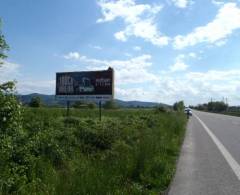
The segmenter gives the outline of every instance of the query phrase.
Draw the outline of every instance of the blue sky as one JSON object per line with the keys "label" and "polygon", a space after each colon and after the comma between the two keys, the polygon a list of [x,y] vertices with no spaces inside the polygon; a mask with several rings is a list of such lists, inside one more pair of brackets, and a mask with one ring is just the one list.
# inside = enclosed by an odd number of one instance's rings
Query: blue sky
{"label": "blue sky", "polygon": [[13,78],[18,81],[17,87],[18,93],[26,94],[35,92],[49,94],[54,94],[55,84],[55,73],[62,71],[74,71],[104,69],[111,65],[116,71],[115,89],[116,98],[127,100],[157,101],[171,104],[176,101],[183,99],[188,104],[195,104],[208,101],[212,98],[217,101],[227,97],[230,104],[240,104],[240,0],[223,1],[215,0],[93,0],[43,0],[39,1],[25,0],[20,1],[12,0],[0,0],[0,16],[3,21],[3,32],[10,47],[9,56],[0,70],[0,83]]}

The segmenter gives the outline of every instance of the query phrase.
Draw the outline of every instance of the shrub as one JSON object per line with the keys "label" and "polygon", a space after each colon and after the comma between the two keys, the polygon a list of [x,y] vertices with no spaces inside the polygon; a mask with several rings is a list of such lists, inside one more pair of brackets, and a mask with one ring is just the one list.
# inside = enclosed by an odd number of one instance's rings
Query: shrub
{"label": "shrub", "polygon": [[181,101],[174,103],[173,108],[175,111],[179,111],[180,112],[184,110],[184,101]]}
{"label": "shrub", "polygon": [[105,102],[105,104],[103,106],[104,109],[117,109],[118,107],[115,101],[111,100],[113,101],[109,101]]}
{"label": "shrub", "polygon": [[88,106],[82,101],[77,101],[73,103],[72,107],[76,108],[77,109],[81,108],[85,108]]}
{"label": "shrub", "polygon": [[163,106],[158,106],[160,107],[156,107],[156,112],[160,112],[164,113],[168,112],[167,108]]}
{"label": "shrub", "polygon": [[32,97],[32,98],[29,104],[30,107],[41,107],[42,106],[42,102],[40,97],[36,96],[37,97]]}
{"label": "shrub", "polygon": [[156,112],[153,110],[105,110],[102,122],[98,121],[98,110],[74,110],[71,117],[64,117],[64,109],[41,108],[37,109],[26,107],[24,111],[23,133],[19,137],[14,139],[10,136],[6,139],[2,140],[1,145],[4,145],[5,150],[2,149],[0,167],[1,185],[6,187],[0,193],[7,194],[70,194],[159,194],[159,191],[166,189],[173,175],[176,160],[184,133],[185,122],[185,117],[178,113],[172,112],[168,113]]}
{"label": "shrub", "polygon": [[22,162],[26,156],[24,153],[24,148],[21,147],[24,141],[24,133],[22,129],[22,109],[20,104],[14,95],[15,87],[15,82],[8,82],[0,85],[0,156],[1,160],[0,167],[0,178],[1,176],[0,185],[2,188],[4,193],[9,193],[14,190],[19,186],[26,182],[26,166],[23,165]]}
{"label": "shrub", "polygon": [[94,109],[98,106],[93,102],[89,103],[88,104],[88,108],[93,109]]}

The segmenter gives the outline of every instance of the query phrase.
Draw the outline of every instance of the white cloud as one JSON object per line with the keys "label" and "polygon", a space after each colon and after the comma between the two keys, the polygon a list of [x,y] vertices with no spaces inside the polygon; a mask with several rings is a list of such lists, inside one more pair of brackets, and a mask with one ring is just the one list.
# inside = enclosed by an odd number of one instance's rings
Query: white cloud
{"label": "white cloud", "polygon": [[170,65],[170,70],[173,71],[183,71],[187,69],[188,68],[188,64],[187,66],[184,62],[178,61],[176,63],[171,66]]}
{"label": "white cloud", "polygon": [[219,47],[220,47],[226,44],[227,42],[227,40],[221,40],[215,43],[215,45]]}
{"label": "white cloud", "polygon": [[132,57],[132,54],[126,52],[126,53],[123,54],[128,57]]}
{"label": "white cloud", "polygon": [[[154,82],[157,80],[157,76],[150,72],[150,70],[149,70],[152,65],[151,59],[151,55],[145,54],[135,57],[131,57],[130,59],[126,60],[102,60],[91,58],[84,56],[84,58],[78,58],[79,61],[85,62],[89,64],[88,68],[89,70],[100,69],[106,69],[110,66],[113,67],[116,73],[116,80],[118,84],[140,83],[144,83],[152,81]],[[74,65],[74,67],[70,66],[69,67],[72,71],[72,68],[79,68],[78,66]],[[81,56],[79,53],[77,55]],[[74,53],[76,52],[72,52],[70,53]]]}
{"label": "white cloud", "polygon": [[171,1],[175,4],[174,5],[180,8],[186,8],[191,2],[191,0],[173,0]]}
{"label": "white cloud", "polygon": [[185,57],[186,59],[186,55],[184,54],[180,54],[176,57],[176,61],[182,61]]}
{"label": "white cloud", "polygon": [[198,57],[197,56],[197,54],[193,52],[190,52],[189,55],[189,57],[194,58]]}
{"label": "white cloud", "polygon": [[174,64],[170,66],[170,70],[173,72],[180,71],[185,71],[189,66],[183,62],[183,61],[186,56],[183,54],[181,54],[177,56],[175,60],[175,63]]}
{"label": "white cloud", "polygon": [[186,72],[180,75],[175,75],[170,72],[161,73],[159,76],[160,77],[159,82],[157,86],[158,92],[154,92],[165,98],[165,102],[172,103],[177,100],[184,100],[188,104],[194,104],[203,103],[209,101],[211,97],[217,100],[221,100],[223,96],[228,98],[231,105],[240,105],[240,97],[239,93],[240,83],[240,68],[235,70],[210,70],[206,72]]}
{"label": "white cloud", "polygon": [[208,98],[212,97],[215,99],[219,99],[219,100],[223,97],[228,97],[230,101],[231,104],[238,104],[238,106],[240,102],[237,102],[236,96],[240,97],[238,96],[238,90],[240,86],[240,69],[236,69],[238,70],[230,70],[222,71],[210,70],[204,73],[200,72],[193,72],[186,75],[187,80],[194,85],[198,84],[199,92],[200,96],[199,97],[201,100],[203,96],[208,96]]}
{"label": "white cloud", "polygon": [[80,56],[78,52],[71,52],[66,55],[64,55],[64,58],[67,59],[75,59],[76,60],[80,58]]}
{"label": "white cloud", "polygon": [[114,34],[115,38],[119,40],[124,42],[127,41],[127,36],[126,36],[124,31],[119,31],[121,32],[118,32]]}
{"label": "white cloud", "polygon": [[192,72],[187,75],[187,78],[194,80],[203,81],[210,81],[208,82],[217,81],[231,81],[229,80],[236,81],[240,81],[240,70],[232,70],[220,71],[214,70],[210,70],[206,72],[208,73],[194,72]]}
{"label": "white cloud", "polygon": [[102,50],[103,48],[101,46],[95,45],[88,45],[92,48],[98,50]]}
{"label": "white cloud", "polygon": [[169,41],[168,37],[163,35],[158,31],[156,22],[154,20],[156,15],[161,11],[162,7],[158,5],[140,4],[136,4],[134,0],[123,0],[119,1],[109,0],[98,0],[98,4],[101,8],[102,13],[104,17],[97,20],[98,23],[105,22],[109,22],[114,20],[117,18],[122,18],[126,26],[124,29],[114,34],[115,38],[121,41],[127,41],[128,37],[134,36],[139,38],[143,38],[145,41],[150,42],[155,45],[160,46],[167,45]]}
{"label": "white cloud", "polygon": [[224,4],[224,2],[223,1],[213,0],[212,1],[212,3],[215,5],[219,6]]}
{"label": "white cloud", "polygon": [[19,71],[20,65],[18,64],[6,61],[3,61],[3,64],[0,64],[0,81],[1,83],[4,82],[11,80],[17,79],[15,78],[19,75]]}
{"label": "white cloud", "polygon": [[195,58],[193,59],[197,58],[197,54],[193,52],[191,52],[187,54],[180,54],[176,57],[175,62],[174,64],[169,67],[170,69],[170,71],[175,72],[180,71],[184,71],[188,69],[189,65],[188,65],[183,61],[186,60],[187,60],[191,58]]}
{"label": "white cloud", "polygon": [[240,8],[235,4],[237,3],[225,3],[219,10],[216,16],[213,21],[209,23],[205,26],[197,27],[194,31],[189,34],[185,36],[179,35],[174,38],[174,46],[176,49],[180,49],[184,48],[188,46],[193,46],[199,43],[208,43],[212,44],[217,42],[226,38],[233,33],[233,31],[240,28]]}
{"label": "white cloud", "polygon": [[[163,71],[155,73],[151,72],[152,66],[152,59],[151,55],[144,54],[136,57],[132,57],[126,60],[101,60],[87,57],[78,59],[79,62],[83,62],[90,65],[85,70],[94,70],[105,69],[109,66],[113,67],[115,71],[115,82],[116,86],[115,90],[117,98],[128,100],[134,100],[151,101],[162,102],[171,104],[178,100],[184,100],[188,104],[196,104],[206,102],[212,97],[212,98],[221,100],[223,96],[229,99],[230,104],[239,104],[240,97],[239,93],[240,85],[240,69],[230,70],[211,70],[204,72],[191,72],[186,70],[187,66],[184,62],[184,60],[194,55],[190,53],[186,54],[181,54],[176,57],[175,61],[177,65],[173,66],[169,71]],[[79,66],[74,66],[75,70],[79,70]],[[177,74],[177,71],[184,71],[180,74]],[[69,68],[73,68],[70,65]]]}
{"label": "white cloud", "polygon": [[152,94],[140,87],[136,88],[125,89],[117,87],[115,90],[115,94],[116,93],[118,98],[120,98],[124,100],[129,100],[127,101],[132,100],[144,101],[147,99],[145,98],[151,99],[153,98],[149,97],[149,96],[153,95]]}
{"label": "white cloud", "polygon": [[87,57],[83,55],[79,55],[81,54],[77,52],[69,52],[69,53],[63,56],[63,58],[65,58],[67,60],[85,60],[86,58]]}
{"label": "white cloud", "polygon": [[53,94],[55,93],[54,88],[55,90],[55,84],[56,84],[55,80],[45,80],[27,79],[22,79],[24,80],[19,80],[17,83],[17,91],[21,94],[39,93],[46,94]]}
{"label": "white cloud", "polygon": [[135,46],[132,48],[136,51],[140,51],[142,48],[139,46]]}
{"label": "white cloud", "polygon": [[52,94],[54,93],[55,85],[55,80],[41,80],[31,79],[27,79],[21,74],[20,69],[21,66],[19,64],[6,61],[4,61],[4,62],[0,67],[0,84],[5,82],[10,81],[16,80],[17,81],[16,85],[17,89],[17,92],[21,94],[38,93]]}
{"label": "white cloud", "polygon": [[116,89],[116,93],[117,97],[128,100],[139,100],[150,101],[163,102],[171,104],[178,100],[184,100],[188,104],[195,104],[207,102],[212,98],[215,100],[222,100],[222,97],[227,97],[231,105],[240,105],[240,97],[239,93],[240,85],[240,69],[235,70],[211,70],[204,72],[184,72],[183,74],[177,75],[171,72],[161,72],[158,74],[159,80],[154,84],[148,86],[147,88],[141,87],[127,89],[119,88]]}

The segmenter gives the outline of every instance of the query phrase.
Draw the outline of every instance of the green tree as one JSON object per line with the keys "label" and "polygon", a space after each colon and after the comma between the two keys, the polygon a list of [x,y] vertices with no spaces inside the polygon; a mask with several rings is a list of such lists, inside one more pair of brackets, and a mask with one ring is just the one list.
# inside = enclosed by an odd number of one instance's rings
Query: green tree
{"label": "green tree", "polygon": [[222,101],[218,101],[212,102],[213,101],[209,102],[208,102],[207,106],[207,110],[209,111],[216,112],[222,112],[227,110],[228,106],[228,104],[227,104]]}
{"label": "green tree", "polygon": [[[21,105],[16,98],[15,93],[16,93],[15,82],[9,81],[4,83],[0,84],[0,157],[1,161],[0,166],[0,184],[1,188],[0,190],[0,194],[11,194],[18,189],[21,184],[27,182],[26,175],[24,173],[25,167],[21,165],[22,157],[21,153],[20,148],[24,134],[22,126],[22,110]],[[0,68],[4,61],[7,57],[6,52],[9,48],[2,33],[0,25]]]}
{"label": "green tree", "polygon": [[183,111],[184,109],[184,101],[178,101],[180,102],[175,102],[173,105],[173,109],[176,111]]}
{"label": "green tree", "polygon": [[30,107],[41,107],[42,106],[42,102],[40,97],[36,96],[37,97],[32,97],[32,98],[29,104]]}
{"label": "green tree", "polygon": [[15,96],[15,83],[13,82],[7,82],[5,83],[0,85],[0,132],[3,133],[12,134],[12,133],[17,131],[17,130],[21,129],[21,106],[19,102],[17,100]]}
{"label": "green tree", "polygon": [[0,19],[0,64],[2,64],[4,59],[7,58],[6,51],[9,50],[9,47],[5,40],[4,34],[3,36],[1,29],[2,23],[1,17]]}
{"label": "green tree", "polygon": [[[15,82],[11,81],[0,84],[0,132],[3,133],[3,132],[10,133],[14,132],[20,129],[21,129],[21,107],[14,94],[15,92]],[[1,18],[0,21],[0,63],[3,63],[3,61],[7,56],[5,52],[9,49],[9,47],[6,42],[1,30]]]}
{"label": "green tree", "polygon": [[173,110],[176,111],[177,111],[177,103],[176,101],[173,105]]}

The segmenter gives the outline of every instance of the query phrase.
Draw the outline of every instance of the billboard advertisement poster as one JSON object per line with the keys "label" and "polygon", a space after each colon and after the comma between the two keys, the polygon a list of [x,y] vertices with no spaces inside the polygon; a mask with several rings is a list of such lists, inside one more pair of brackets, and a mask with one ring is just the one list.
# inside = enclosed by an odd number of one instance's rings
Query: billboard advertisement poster
{"label": "billboard advertisement poster", "polygon": [[106,70],[98,71],[92,71],[70,72],[66,72],[56,73],[56,97],[58,100],[77,101],[81,100],[84,101],[107,101],[113,99],[114,93],[114,71],[111,67]]}

